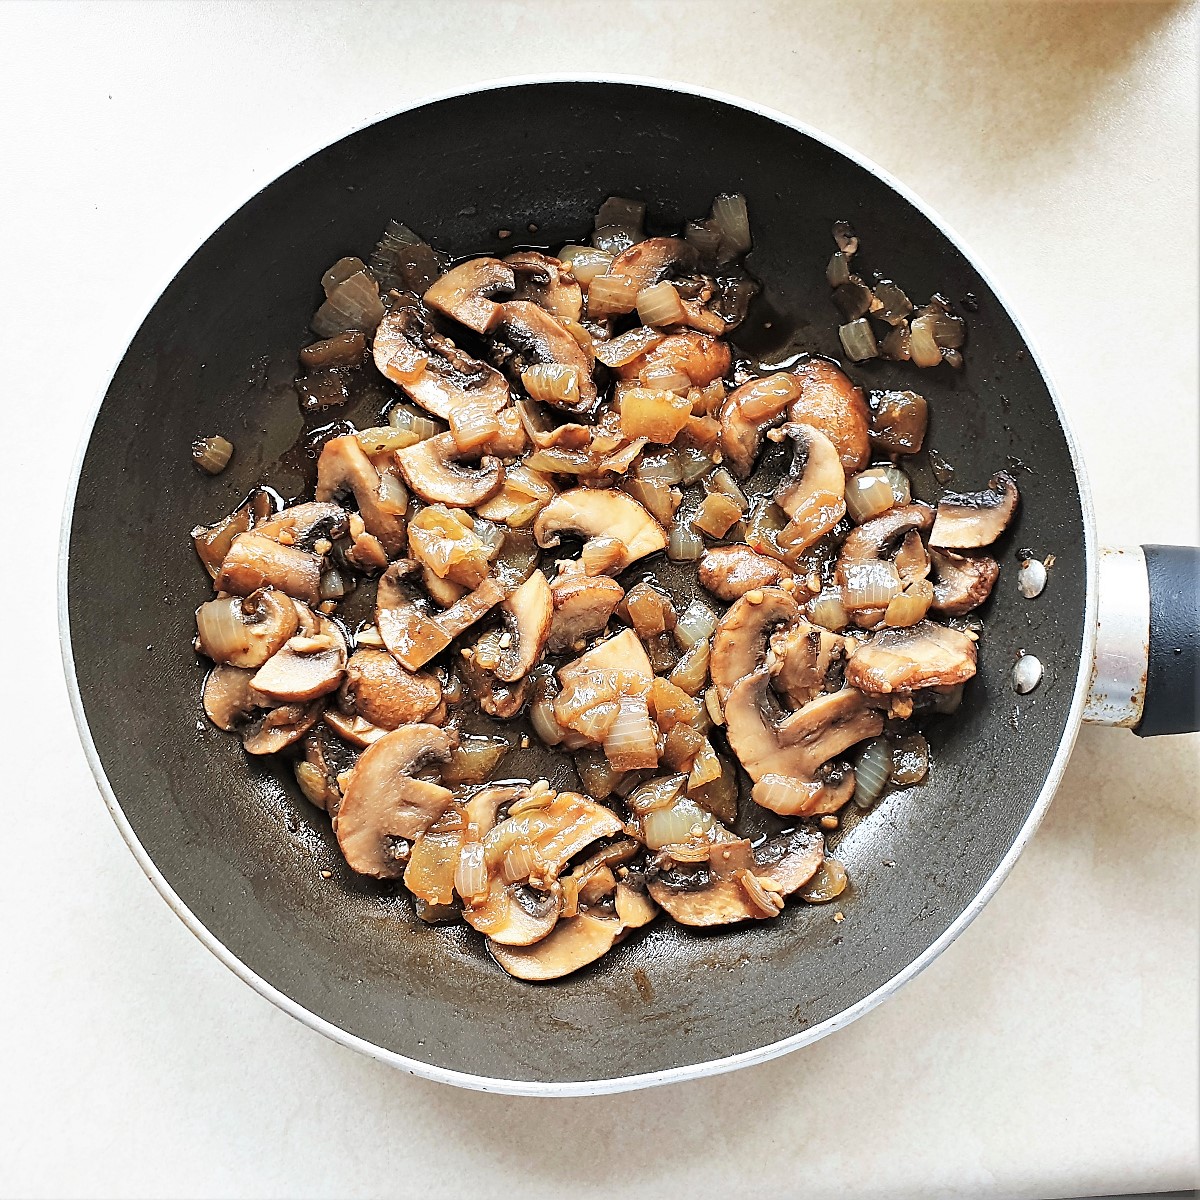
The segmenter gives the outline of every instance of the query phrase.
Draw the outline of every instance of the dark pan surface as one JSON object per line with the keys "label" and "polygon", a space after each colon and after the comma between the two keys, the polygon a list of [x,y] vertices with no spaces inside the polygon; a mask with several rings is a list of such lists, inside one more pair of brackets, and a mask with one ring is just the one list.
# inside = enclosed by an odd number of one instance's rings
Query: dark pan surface
{"label": "dark pan surface", "polygon": [[[411,1062],[499,1081],[583,1083],[671,1070],[758,1051],[838,1018],[908,968],[972,905],[1028,823],[1065,737],[1085,638],[1085,521],[1069,447],[1048,390],[1009,317],[978,273],[939,229],[880,179],[819,141],[764,116],[704,97],[626,83],[521,85],[438,101],[355,133],[296,167],[245,205],[190,260],[148,316],[112,380],[83,462],[70,530],[67,600],[78,690],[102,768],[135,836],[180,901],[244,966],[321,1020]],[[425,928],[401,894],[350,876],[324,819],[274,769],[248,763],[237,741],[207,726],[198,699],[203,670],[190,648],[194,609],[210,592],[186,535],[193,524],[220,516],[265,475],[286,495],[299,478],[268,470],[302,426],[290,383],[325,267],[345,253],[365,255],[392,216],[453,253],[505,248],[496,231],[540,227],[528,240],[553,244],[584,234],[598,202],[611,193],[645,198],[652,218],[668,226],[702,212],[722,189],[748,195],[756,246],[748,260],[767,292],[742,338],[770,358],[796,348],[837,356],[835,316],[823,279],[833,219],[849,218],[862,236],[864,260],[899,280],[913,296],[978,297],[963,374],[876,364],[852,372],[866,387],[915,387],[931,400],[930,444],[957,467],[956,486],[980,488],[997,468],[1013,469],[1025,499],[1017,526],[1001,546],[1007,570],[987,611],[980,672],[955,723],[931,728],[935,768],[927,784],[896,794],[830,844],[854,882],[837,907],[790,907],[778,922],[701,936],[661,921],[582,974],[538,988],[507,979],[473,933]],[[1057,555],[1048,591],[1033,604],[1015,590],[1015,547]],[[192,469],[188,446],[198,434],[222,432],[238,446],[232,467],[213,480]],[[1007,676],[1018,648],[1035,649],[1046,665],[1045,683],[1028,698],[1013,695]],[[539,767],[511,756],[506,774]],[[917,472],[918,492],[929,498],[933,479]]]}

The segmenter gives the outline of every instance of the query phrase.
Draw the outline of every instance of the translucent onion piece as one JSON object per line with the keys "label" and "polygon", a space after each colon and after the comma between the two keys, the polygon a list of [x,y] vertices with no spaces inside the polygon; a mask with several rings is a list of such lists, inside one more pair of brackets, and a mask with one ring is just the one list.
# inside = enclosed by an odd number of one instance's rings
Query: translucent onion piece
{"label": "translucent onion piece", "polygon": [[215,475],[224,470],[232,457],[234,446],[230,441],[219,435],[196,440],[192,446],[192,456],[196,465],[210,475]]}
{"label": "translucent onion piece", "polygon": [[837,288],[849,282],[851,275],[849,261],[839,249],[832,255],[826,270],[826,278],[831,288]]}
{"label": "translucent onion piece", "polygon": [[538,864],[532,849],[526,840],[522,839],[515,843],[506,850],[502,862],[502,870],[505,881],[511,883],[527,880],[534,871]]}
{"label": "translucent onion piece", "polygon": [[639,374],[639,382],[648,387],[682,393],[688,392],[692,387],[690,377],[674,368],[667,366],[657,366],[642,370]]}
{"label": "translucent onion piece", "polygon": [[[632,280],[624,276],[616,276],[607,274],[595,277],[588,290],[587,308],[589,316],[594,318],[631,312],[635,306],[638,287]],[[597,355],[599,356],[603,346],[597,346]]]}
{"label": "translucent onion piece", "polygon": [[441,782],[447,785],[458,784],[479,784],[489,778],[499,762],[511,747],[503,738],[496,739],[480,736],[466,735],[461,738],[460,744],[451,754],[449,760],[442,765],[439,773]]}
{"label": "translucent onion piece", "polygon": [[677,800],[669,807],[657,808],[647,813],[642,819],[642,832],[647,848],[657,850],[665,846],[682,844],[703,837],[714,825],[713,816],[692,800],[685,797]]}
{"label": "translucent onion piece", "polygon": [[373,427],[357,431],[355,436],[363,450],[369,455],[392,452],[415,444],[421,440],[413,430],[406,428],[396,428],[389,426]]}
{"label": "translucent onion piece", "polygon": [[675,638],[681,649],[688,650],[700,642],[707,642],[714,634],[718,620],[716,613],[702,601],[694,600],[677,619],[674,632]]}
{"label": "translucent onion piece", "polygon": [[610,196],[602,203],[596,213],[594,224],[597,229],[607,226],[622,226],[632,231],[641,231],[644,226],[646,202],[617,196]]}
{"label": "translucent onion piece", "polygon": [[705,497],[691,523],[693,528],[714,537],[722,538],[740,518],[743,510],[730,498],[719,493],[711,493]]}
{"label": "translucent onion piece", "polygon": [[458,406],[451,411],[449,422],[451,432],[458,449],[464,453],[477,449],[498,433],[500,428],[498,419],[495,412],[491,407],[478,403],[467,403]]}
{"label": "translucent onion piece", "polygon": [[890,280],[881,280],[873,289],[875,298],[879,305],[875,315],[889,324],[895,326],[900,324],[913,310],[913,305],[901,288]]}
{"label": "translucent onion piece", "polygon": [[380,505],[393,514],[403,514],[407,509],[409,499],[407,490],[398,476],[390,471],[384,471],[379,477],[378,492]]}
{"label": "translucent onion piece", "polygon": [[443,432],[442,427],[428,416],[402,404],[393,407],[388,414],[388,422],[391,427],[398,430],[406,430],[415,434],[418,440],[425,440]]}
{"label": "translucent onion piece", "polygon": [[545,745],[552,747],[559,745],[563,740],[564,734],[555,716],[553,706],[553,697],[547,694],[538,699],[529,709],[529,717],[535,732]]}
{"label": "translucent onion piece", "polygon": [[672,522],[681,498],[678,491],[665,484],[651,482],[638,478],[631,478],[623,485],[623,489],[646,508],[662,526],[668,526]]}
{"label": "translucent onion piece", "polygon": [[613,255],[603,250],[588,246],[567,245],[561,249],[558,256],[570,269],[575,278],[583,288],[587,289],[596,277],[607,272],[613,260]]}
{"label": "translucent onion piece", "polygon": [[931,313],[914,319],[910,328],[910,348],[911,360],[919,367],[925,368],[936,366],[941,362],[941,351],[934,336],[934,328],[937,317]]}
{"label": "translucent onion piece", "polygon": [[612,729],[619,714],[619,706],[615,701],[593,706],[577,716],[572,724],[572,728],[592,742],[599,743],[604,742]]}
{"label": "translucent onion piece", "polygon": [[711,492],[720,494],[732,500],[738,507],[741,513],[745,513],[748,508],[747,498],[728,470],[722,467],[715,471],[708,479],[707,486]]}
{"label": "translucent onion piece", "polygon": [[702,537],[677,519],[670,527],[667,550],[667,556],[671,561],[684,562],[697,560],[704,554],[705,544]]}
{"label": "translucent onion piece", "polygon": [[911,483],[906,473],[897,466],[888,466],[880,469],[881,473],[888,481],[894,496],[896,506],[907,506],[912,500]]}
{"label": "translucent onion piece", "polygon": [[890,775],[891,781],[898,786],[908,786],[920,782],[927,775],[929,767],[928,743],[924,737],[918,734],[898,739],[894,744],[891,752]]}
{"label": "translucent onion piece", "polygon": [[682,464],[679,456],[673,449],[660,449],[646,450],[634,465],[632,473],[637,478],[647,482],[672,486],[682,482]]}
{"label": "translucent onion piece", "polygon": [[901,592],[901,584],[894,563],[872,560],[864,563],[851,564],[839,569],[843,575],[842,600],[847,611],[856,611],[875,608],[886,608],[892,598]]}
{"label": "translucent onion piece", "polygon": [[965,341],[966,328],[965,323],[962,319],[949,314],[941,313],[934,316],[932,329],[934,340],[941,349],[960,349]]}
{"label": "translucent onion piece", "polygon": [[866,317],[862,317],[839,327],[839,336],[843,347],[848,357],[854,361],[864,361],[878,356],[880,351],[873,331]]}
{"label": "translucent onion piece", "polygon": [[686,225],[684,234],[685,240],[695,247],[702,260],[715,260],[720,248],[721,234],[711,220],[703,222],[692,221]]}
{"label": "translucent onion piece", "polygon": [[607,342],[598,344],[595,351],[596,358],[607,366],[613,368],[624,365],[639,357],[648,350],[663,341],[665,335],[654,329],[640,326]]}
{"label": "translucent onion piece", "polygon": [[889,480],[880,469],[873,469],[855,475],[847,481],[845,489],[845,501],[847,513],[855,523],[860,524],[891,509],[898,502]]}
{"label": "translucent onion piece", "polygon": [[643,239],[640,233],[621,225],[606,225],[595,228],[591,236],[591,243],[597,248],[615,256],[622,252]]}
{"label": "translucent onion piece", "polygon": [[679,451],[681,463],[681,480],[686,486],[695,482],[709,471],[713,465],[711,457],[695,447],[684,447]]}
{"label": "translucent onion piece", "polygon": [[907,322],[902,322],[890,331],[886,336],[881,346],[881,357],[894,361],[908,361],[911,357],[911,339],[910,330]]}
{"label": "translucent onion piece", "polygon": [[[698,696],[707,685],[711,650],[709,641],[703,641],[695,644],[687,651],[676,667],[670,674],[669,681],[692,697]],[[707,716],[702,705],[699,713]]]}
{"label": "translucent onion piece", "polygon": [[555,363],[545,363],[531,366],[522,372],[522,382],[530,397],[536,401],[554,404],[574,404],[578,402],[580,393],[579,378],[579,369],[573,366]]}
{"label": "translucent onion piece", "polygon": [[657,742],[657,729],[649,717],[646,698],[637,696],[621,696],[618,714],[604,742],[604,753],[613,767],[622,771],[652,769],[658,765]]}
{"label": "translucent onion piece", "polygon": [[752,241],[747,208],[745,197],[739,194],[723,194],[715,198],[712,208],[712,219],[721,237],[721,257],[734,257],[751,249]]}
{"label": "translucent onion piece", "polygon": [[334,569],[325,572],[321,577],[319,592],[321,600],[336,600],[343,597],[353,590],[354,585],[351,576]]}
{"label": "translucent onion piece", "polygon": [[644,326],[662,326],[685,323],[688,315],[678,291],[670,281],[663,281],[643,289],[637,294],[636,305],[639,316]]}
{"label": "translucent onion piece", "polygon": [[855,765],[856,777],[853,799],[856,805],[863,809],[869,809],[878,801],[888,781],[892,763],[891,747],[886,738],[876,738],[867,743],[860,754]]}
{"label": "translucent onion piece", "polygon": [[911,585],[906,591],[890,599],[884,614],[884,624],[890,627],[909,627],[924,619],[932,603],[934,596],[934,586],[927,580],[921,580]]}
{"label": "translucent onion piece", "polygon": [[462,848],[455,871],[454,880],[455,889],[463,900],[469,903],[477,897],[487,894],[488,884],[483,842],[467,842]]}
{"label": "translucent onion piece", "polygon": [[691,405],[687,398],[670,391],[637,387],[624,390],[620,404],[621,431],[630,439],[645,438],[658,444],[667,444],[673,441],[687,424],[691,415]]}
{"label": "translucent onion piece", "polygon": [[834,899],[844,891],[848,881],[844,867],[835,860],[826,859],[810,880],[800,891],[801,898],[809,903],[825,903]]}
{"label": "translucent onion piece", "polygon": [[874,299],[872,292],[862,281],[852,277],[849,281],[835,289],[832,295],[834,302],[842,313],[844,322],[852,322],[866,315],[871,309]]}
{"label": "translucent onion piece", "polygon": [[339,333],[354,330],[372,334],[384,316],[384,309],[380,300],[378,284],[364,268],[337,284],[330,292],[311,322],[311,328],[320,337],[327,338]]}
{"label": "translucent onion piece", "polygon": [[720,778],[721,774],[721,764],[709,741],[705,738],[693,762],[688,781],[688,792],[704,786]]}
{"label": "translucent onion piece", "polygon": [[840,587],[823,590],[809,604],[807,610],[809,618],[813,623],[832,631],[838,631],[845,628],[851,621],[844,605]]}

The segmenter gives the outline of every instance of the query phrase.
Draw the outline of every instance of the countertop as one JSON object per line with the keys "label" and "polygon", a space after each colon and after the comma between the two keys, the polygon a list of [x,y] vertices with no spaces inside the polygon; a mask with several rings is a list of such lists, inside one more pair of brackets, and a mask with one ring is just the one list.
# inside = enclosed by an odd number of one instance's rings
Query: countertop
{"label": "countertop", "polygon": [[164,283],[223,217],[297,158],[373,116],[475,80],[533,72],[627,72],[712,86],[776,107],[854,146],[910,185],[968,241],[1016,306],[1056,380],[1091,474],[1100,534],[1107,543],[1197,541],[1197,9],[1188,5],[1085,6],[923,3],[541,3],[255,4],[8,4],[0,8],[0,190],[7,513],[4,855],[0,879],[0,1193],[5,1196],[608,1197],[615,1188],[736,1197],[1040,1197],[1193,1187],[1197,1179],[1197,777],[1200,737],[1145,742],[1123,731],[1085,729],[1047,820],[985,914],[926,972],[881,1008],[823,1042],[756,1069],[644,1093],[570,1101],[502,1099],[410,1078],[324,1040],[252,993],[191,937],[142,875],[103,808],[74,733],[59,664],[55,611],[56,526],[75,447],[113,362]]}

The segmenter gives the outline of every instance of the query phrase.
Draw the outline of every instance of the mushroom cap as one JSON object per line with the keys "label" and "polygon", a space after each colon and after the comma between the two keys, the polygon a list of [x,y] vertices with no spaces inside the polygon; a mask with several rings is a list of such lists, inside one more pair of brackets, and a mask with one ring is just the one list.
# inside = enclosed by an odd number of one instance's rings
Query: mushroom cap
{"label": "mushroom cap", "polygon": [[253,720],[242,729],[243,746],[246,752],[253,755],[264,755],[277,753],[302,738],[316,723],[321,714],[321,703],[317,701],[306,705],[286,704],[270,709]]}
{"label": "mushroom cap", "polygon": [[394,457],[406,481],[415,493],[426,501],[461,508],[473,507],[486,501],[500,489],[504,480],[504,468],[499,459],[488,456],[481,458],[477,468],[468,468],[454,463],[461,452],[452,433],[447,432],[428,438],[395,452]]}
{"label": "mushroom cap", "polygon": [[979,606],[988,598],[999,574],[999,563],[991,556],[958,554],[951,551],[933,549],[929,556],[935,579],[931,611],[946,616],[961,616]]}
{"label": "mushroom cap", "polygon": [[407,506],[407,496],[402,507],[382,496],[380,474],[355,436],[345,435],[326,442],[322,448],[319,458],[315,493],[318,501],[328,501],[347,491],[352,493],[367,531],[379,541],[389,555],[395,555],[403,549],[405,529],[404,516]]}
{"label": "mushroom cap", "polygon": [[409,567],[402,562],[393,562],[380,577],[377,585],[375,618],[378,631],[387,648],[407,670],[417,671],[450,644],[452,637],[437,621],[419,610],[405,590],[402,581]]}
{"label": "mushroom cap", "polygon": [[555,317],[530,301],[516,300],[503,304],[502,318],[496,329],[496,337],[516,351],[526,366],[536,364],[554,364],[577,368],[579,385],[579,399],[575,405],[564,403],[554,405],[571,411],[587,413],[594,409],[598,400],[598,393],[591,375],[591,362],[578,341]]}
{"label": "mushroom cap", "polygon": [[331,501],[312,501],[287,507],[268,519],[254,523],[254,532],[278,540],[282,534],[292,539],[289,543],[312,553],[314,542],[321,537],[333,540],[344,535],[348,528],[348,514],[341,506]]}
{"label": "mushroom cap", "polygon": [[753,379],[741,385],[729,394],[722,403],[718,413],[723,460],[741,477],[749,475],[754,467],[766,430],[781,420],[789,405],[800,393],[800,383],[792,373],[778,372],[772,375]]}
{"label": "mushroom cap", "polygon": [[442,699],[442,688],[435,676],[427,672],[409,672],[388,651],[365,648],[358,650],[349,658],[342,687],[342,698],[351,711],[384,730],[390,730],[425,719],[436,710]]}
{"label": "mushroom cap", "polygon": [[446,761],[458,742],[457,732],[419,723],[394,730],[367,747],[349,774],[334,831],[346,860],[354,871],[379,878],[396,878],[402,873],[403,864],[392,851],[397,839],[412,840],[422,835],[447,807],[454,795],[447,787],[412,778],[413,772],[430,763]]}
{"label": "mushroom cap", "polygon": [[775,501],[790,518],[796,518],[818,507],[837,509],[837,516],[827,523],[813,539],[830,530],[845,512],[844,500],[846,476],[834,443],[820,429],[808,424],[788,423],[783,430],[794,442],[794,453],[789,474],[780,484],[775,493]]}
{"label": "mushroom cap", "polygon": [[792,627],[801,620],[799,608],[791,596],[780,588],[764,588],[754,599],[744,595],[730,607],[718,623],[713,639],[710,663],[710,675],[723,703],[734,686],[761,668],[767,652],[768,641],[773,631]]}
{"label": "mushroom cap", "polygon": [[558,545],[562,534],[579,536],[588,540],[601,537],[615,539],[623,545],[624,551],[609,570],[615,574],[645,556],[663,549],[667,543],[666,533],[643,506],[624,492],[600,488],[575,488],[558,494],[538,514],[534,523],[534,535],[538,545],[544,548]]}
{"label": "mushroom cap", "polygon": [[912,691],[930,687],[950,687],[965,682],[976,673],[976,643],[963,632],[926,620],[909,627],[883,630],[855,648],[848,659],[845,680],[856,689],[877,694]]}
{"label": "mushroom cap", "polygon": [[1016,511],[1019,501],[1019,494],[1016,483],[1007,472],[1001,471],[991,478],[987,490],[971,493],[948,493],[940,499],[929,540],[930,547],[956,549],[985,547],[995,542],[1007,527]]}
{"label": "mushroom cap", "polygon": [[514,291],[516,284],[513,268],[492,257],[480,257],[458,264],[429,286],[423,296],[424,304],[454,319],[479,334],[489,333],[501,319],[502,307],[491,298],[498,294]]}
{"label": "mushroom cap", "polygon": [[[703,869],[662,875],[648,881],[648,890],[652,898],[678,923],[691,926],[711,926],[772,917],[759,905],[754,903],[738,875],[721,877]],[[809,881],[824,860],[823,835],[805,826],[765,842],[754,853],[753,875],[775,883],[783,896],[791,895]]]}
{"label": "mushroom cap", "polygon": [[624,590],[616,580],[604,575],[593,576],[580,572],[559,575],[550,585],[554,610],[547,645],[550,653],[558,653],[569,649],[581,638],[598,632],[604,628],[624,595]]}
{"label": "mushroom cap", "polygon": [[502,877],[491,877],[488,895],[477,904],[464,904],[463,916],[467,923],[498,945],[515,946],[529,946],[548,936],[558,921],[560,902],[558,896],[541,892],[519,883],[506,884]]}
{"label": "mushroom cap", "polygon": [[641,928],[653,921],[658,914],[659,909],[647,892],[638,890],[625,881],[619,881],[616,887],[614,897],[615,910],[624,930]]}
{"label": "mushroom cap", "polygon": [[560,920],[549,934],[534,944],[519,946],[501,944],[493,938],[488,938],[488,948],[496,962],[511,976],[528,981],[542,982],[563,977],[596,961],[610,950],[623,930],[620,918],[595,915],[589,912],[582,912],[576,916]]}
{"label": "mushroom cap", "polygon": [[531,301],[558,318],[579,321],[582,314],[582,290],[578,282],[568,274],[562,260],[531,250],[525,250],[505,257],[504,262],[513,268],[517,281],[513,299]]}
{"label": "mushroom cap", "polygon": [[795,624],[772,635],[769,641],[767,665],[772,677],[772,687],[786,697],[792,707],[797,708],[806,704],[828,689],[838,667],[845,659],[845,638],[800,618]]}
{"label": "mushroom cap", "polygon": [[259,588],[247,596],[235,595],[206,602],[197,609],[197,649],[215,662],[233,667],[258,668],[278,651],[296,632],[299,624],[297,609],[288,595],[281,591],[269,588]]}
{"label": "mushroom cap", "polygon": [[504,683],[514,683],[528,674],[540,659],[545,649],[553,615],[553,599],[550,587],[543,573],[537,569],[500,607],[512,643],[502,651],[495,675]]}
{"label": "mushroom cap", "polygon": [[320,600],[321,561],[318,557],[297,547],[285,545],[271,538],[251,531],[235,537],[214,580],[215,590],[246,596],[264,588],[275,589],[306,603],[315,604]]}
{"label": "mushroom cap", "polygon": [[812,426],[822,431],[836,447],[846,474],[850,475],[863,469],[870,458],[869,424],[870,412],[863,393],[837,365],[825,359],[812,357],[796,365],[792,372],[800,382],[800,394],[791,406],[790,417],[791,422]]}
{"label": "mushroom cap", "polygon": [[[386,735],[390,730],[374,724],[361,716],[349,716],[334,708],[327,708],[323,714],[323,722],[348,744],[364,749]],[[430,724],[438,723],[431,720]]]}
{"label": "mushroom cap", "polygon": [[323,616],[318,618],[319,632],[313,636],[294,636],[256,672],[251,685],[258,691],[279,701],[310,701],[335,690],[341,682],[347,662],[347,648],[344,636],[336,623]]}
{"label": "mushroom cap", "polygon": [[639,291],[661,281],[669,276],[696,271],[699,257],[695,247],[683,239],[675,237],[653,237],[634,244],[615,256],[607,274],[629,278]]}
{"label": "mushroom cap", "polygon": [[774,558],[756,551],[745,545],[711,546],[704,553],[699,564],[699,580],[704,587],[720,599],[730,603],[744,596],[748,591],[774,587],[786,580],[794,578],[794,572],[785,564]]}
{"label": "mushroom cap", "polygon": [[217,727],[227,732],[234,732],[257,709],[271,707],[271,700],[255,690],[251,683],[254,670],[219,663],[208,673],[203,688],[202,698],[206,714]]}

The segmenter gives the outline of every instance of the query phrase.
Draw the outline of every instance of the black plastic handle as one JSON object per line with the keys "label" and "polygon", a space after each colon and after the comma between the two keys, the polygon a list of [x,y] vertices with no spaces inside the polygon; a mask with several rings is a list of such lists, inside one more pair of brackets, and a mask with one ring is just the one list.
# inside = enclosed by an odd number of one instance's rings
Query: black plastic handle
{"label": "black plastic handle", "polygon": [[1143,717],[1135,731],[1140,737],[1200,731],[1200,547],[1147,545],[1143,547],[1149,584],[1150,610],[1148,667]]}

